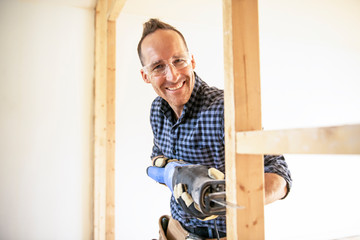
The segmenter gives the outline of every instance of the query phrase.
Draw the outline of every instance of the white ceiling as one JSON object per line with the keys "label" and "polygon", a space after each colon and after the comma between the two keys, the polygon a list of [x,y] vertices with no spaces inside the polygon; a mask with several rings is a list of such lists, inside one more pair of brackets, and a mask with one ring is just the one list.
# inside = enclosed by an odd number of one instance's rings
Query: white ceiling
{"label": "white ceiling", "polygon": [[[203,23],[209,24],[222,25],[222,22],[215,22],[219,18],[215,18],[211,18],[211,16],[217,16],[222,13],[222,0],[127,0],[123,9],[122,8],[122,13],[137,15],[153,16],[162,19],[170,19],[183,21],[188,22],[195,22],[199,24],[205,24]],[[208,22],[213,19],[213,22]]]}

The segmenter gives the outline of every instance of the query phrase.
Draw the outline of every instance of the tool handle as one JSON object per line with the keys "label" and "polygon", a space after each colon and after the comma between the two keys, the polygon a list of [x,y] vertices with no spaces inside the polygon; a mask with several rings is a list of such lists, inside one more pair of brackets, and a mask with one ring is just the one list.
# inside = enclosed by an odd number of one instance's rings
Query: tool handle
{"label": "tool handle", "polygon": [[164,176],[165,168],[155,167],[156,166],[151,166],[147,168],[147,175],[157,182],[164,184]]}
{"label": "tool handle", "polygon": [[172,193],[173,191],[173,178],[174,172],[176,167],[190,165],[192,165],[187,163],[178,161],[180,162],[172,162],[168,163],[164,168],[159,167],[151,166],[147,168],[147,175],[156,181],[160,183],[166,184],[171,191]]}

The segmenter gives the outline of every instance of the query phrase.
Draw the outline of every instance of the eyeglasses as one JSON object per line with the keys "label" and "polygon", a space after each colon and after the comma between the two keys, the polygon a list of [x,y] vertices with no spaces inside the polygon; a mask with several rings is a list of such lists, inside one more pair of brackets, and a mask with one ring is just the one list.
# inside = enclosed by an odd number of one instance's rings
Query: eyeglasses
{"label": "eyeglasses", "polygon": [[167,60],[160,60],[145,66],[142,69],[148,74],[153,77],[158,77],[166,75],[169,70],[170,70],[170,66],[171,66],[177,70],[181,70],[189,66],[191,62],[190,53],[186,52],[173,57]]}

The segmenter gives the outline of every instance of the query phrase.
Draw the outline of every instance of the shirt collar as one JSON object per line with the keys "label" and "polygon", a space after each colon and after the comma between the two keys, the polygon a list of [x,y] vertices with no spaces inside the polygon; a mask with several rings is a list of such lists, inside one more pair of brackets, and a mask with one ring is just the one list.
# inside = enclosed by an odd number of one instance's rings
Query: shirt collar
{"label": "shirt collar", "polygon": [[182,115],[183,116],[190,114],[194,108],[195,104],[198,103],[199,103],[200,99],[199,100],[200,96],[199,94],[202,84],[203,86],[203,82],[194,71],[195,79],[195,81],[193,90],[190,98],[189,101],[185,104]]}

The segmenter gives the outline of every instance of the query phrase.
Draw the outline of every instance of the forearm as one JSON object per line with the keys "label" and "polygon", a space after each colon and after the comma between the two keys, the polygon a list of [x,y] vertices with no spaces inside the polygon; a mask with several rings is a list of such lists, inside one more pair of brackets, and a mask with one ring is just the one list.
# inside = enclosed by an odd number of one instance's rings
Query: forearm
{"label": "forearm", "polygon": [[[264,192],[265,190],[265,205],[269,204],[285,197],[287,193],[288,189],[287,188],[287,183],[284,178],[279,175],[275,173],[265,173],[264,175],[265,187]],[[166,165],[168,159],[162,155],[159,155],[152,158],[153,164],[153,166],[164,167],[162,166]],[[159,164],[155,163],[159,162]]]}
{"label": "forearm", "polygon": [[265,205],[269,204],[286,196],[287,190],[288,192],[287,185],[285,179],[277,174],[273,173],[265,173]]}

